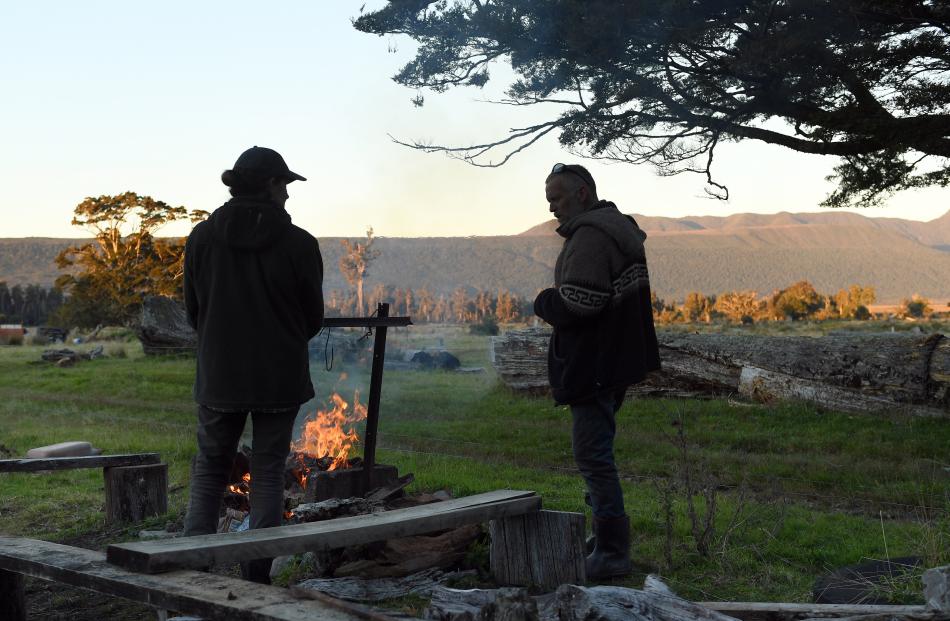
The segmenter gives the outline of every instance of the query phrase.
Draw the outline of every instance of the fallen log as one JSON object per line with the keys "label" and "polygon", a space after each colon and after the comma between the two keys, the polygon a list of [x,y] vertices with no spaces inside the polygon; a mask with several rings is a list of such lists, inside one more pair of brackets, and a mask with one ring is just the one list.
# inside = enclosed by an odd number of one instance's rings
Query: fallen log
{"label": "fallen log", "polygon": [[414,595],[429,597],[435,588],[452,579],[475,574],[475,571],[447,573],[437,569],[429,569],[405,577],[368,579],[353,576],[338,578],[316,578],[303,581],[292,587],[290,592],[301,597],[300,591],[318,591],[339,599],[350,601],[377,602]]}
{"label": "fallen log", "polygon": [[184,305],[172,298],[161,296],[148,296],[143,302],[142,312],[137,331],[137,335],[143,346],[144,353],[148,355],[177,354],[195,352],[197,345],[197,333],[188,323]]}
{"label": "fallen log", "polygon": [[461,590],[439,587],[433,590],[429,608],[425,612],[425,618],[441,621],[469,621],[473,619],[495,620],[508,619],[550,621],[735,621],[734,618],[681,598],[674,594],[657,578],[648,575],[644,590],[606,586],[586,587],[568,584],[562,585],[552,594],[530,597],[526,589],[508,588],[489,590]]}
{"label": "fallen log", "polygon": [[[663,368],[629,391],[633,396],[720,396],[740,394],[757,401],[802,400],[830,409],[862,413],[904,412],[916,415],[950,417],[950,340],[940,334],[931,335],[895,333],[863,334],[837,334],[820,337],[785,337],[712,334],[686,334],[659,332],[658,337]],[[546,358],[549,330],[535,328],[510,332],[492,340],[492,362],[501,380],[515,391],[547,392]]]}

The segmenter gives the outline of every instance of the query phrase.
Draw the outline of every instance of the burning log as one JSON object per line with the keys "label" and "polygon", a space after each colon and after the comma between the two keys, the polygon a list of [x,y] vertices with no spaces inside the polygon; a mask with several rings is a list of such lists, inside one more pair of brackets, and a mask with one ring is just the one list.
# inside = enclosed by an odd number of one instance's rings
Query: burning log
{"label": "burning log", "polygon": [[312,522],[326,520],[349,515],[359,515],[377,512],[385,509],[383,501],[375,501],[362,498],[332,498],[320,502],[300,504],[290,511],[290,517],[286,520],[290,523]]}
{"label": "burning log", "polygon": [[[790,399],[807,401],[826,408],[859,413],[903,411],[917,415],[950,417],[950,340],[939,334],[835,334],[817,338],[664,333],[658,334],[663,369],[629,391],[633,396],[706,396],[740,394],[762,402]],[[492,340],[492,360],[500,379],[512,389],[531,392],[548,391],[546,360],[549,331],[530,329],[510,332]]]}

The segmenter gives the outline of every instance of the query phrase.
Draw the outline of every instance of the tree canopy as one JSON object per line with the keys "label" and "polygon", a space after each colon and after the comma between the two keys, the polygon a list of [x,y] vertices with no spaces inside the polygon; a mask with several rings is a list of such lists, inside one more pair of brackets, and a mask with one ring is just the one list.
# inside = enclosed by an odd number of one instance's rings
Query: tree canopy
{"label": "tree canopy", "polygon": [[950,184],[950,3],[940,0],[392,0],[382,9],[361,15],[353,25],[366,33],[407,35],[420,43],[414,58],[393,78],[404,86],[441,92],[453,86],[484,86],[493,61],[509,62],[517,76],[502,102],[514,105],[559,104],[548,119],[483,144],[453,147],[416,143],[418,149],[446,152],[477,165],[497,167],[553,130],[566,147],[591,157],[654,165],[661,175],[695,172],[705,175],[707,193],[727,199],[729,190],[712,175],[715,148],[724,141],[759,140],[802,152],[840,157],[832,178],[838,186],[824,201],[828,206],[873,205],[899,190]]}
{"label": "tree canopy", "polygon": [[188,211],[183,207],[174,207],[153,198],[127,192],[119,195],[88,198],[74,208],[73,225],[86,228],[95,235],[91,242],[65,249],[55,258],[58,268],[69,271],[56,279],[56,285],[70,294],[60,314],[65,321],[84,327],[93,326],[99,323],[124,325],[134,322],[145,295],[181,296],[181,286],[184,238],[161,239],[154,236],[155,230],[170,222],[186,218],[194,222],[204,219],[209,213],[199,210]]}

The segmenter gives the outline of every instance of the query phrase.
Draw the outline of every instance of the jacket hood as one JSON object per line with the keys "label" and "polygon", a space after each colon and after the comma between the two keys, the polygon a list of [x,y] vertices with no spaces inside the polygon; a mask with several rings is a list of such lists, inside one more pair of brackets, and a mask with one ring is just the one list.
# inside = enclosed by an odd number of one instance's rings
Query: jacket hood
{"label": "jacket hood", "polygon": [[290,215],[282,208],[269,201],[241,197],[233,198],[213,212],[207,221],[211,227],[214,240],[236,249],[255,250],[266,248],[274,244],[291,225]]}
{"label": "jacket hood", "polygon": [[648,234],[641,230],[633,217],[621,213],[613,202],[601,200],[590,209],[576,216],[557,228],[557,233],[563,237],[570,238],[580,227],[589,226],[597,228],[612,238],[626,255],[638,251],[642,253],[642,245]]}

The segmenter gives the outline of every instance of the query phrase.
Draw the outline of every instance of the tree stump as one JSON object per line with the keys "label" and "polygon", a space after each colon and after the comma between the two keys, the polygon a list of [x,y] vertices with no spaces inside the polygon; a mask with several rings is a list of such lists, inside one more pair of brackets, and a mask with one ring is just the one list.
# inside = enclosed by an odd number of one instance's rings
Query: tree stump
{"label": "tree stump", "polygon": [[24,577],[20,574],[4,570],[0,570],[0,619],[12,621],[26,621],[26,609],[24,593]]}
{"label": "tree stump", "polygon": [[492,521],[490,525],[490,565],[492,573],[500,584],[539,587],[545,590],[552,590],[565,583],[580,584],[585,583],[585,519],[584,514],[543,510],[535,513]]}
{"label": "tree stump", "polygon": [[167,478],[168,466],[164,463],[148,465],[104,468],[106,511],[106,519],[108,523],[121,522],[137,522],[149,517],[162,514],[167,511]]}

